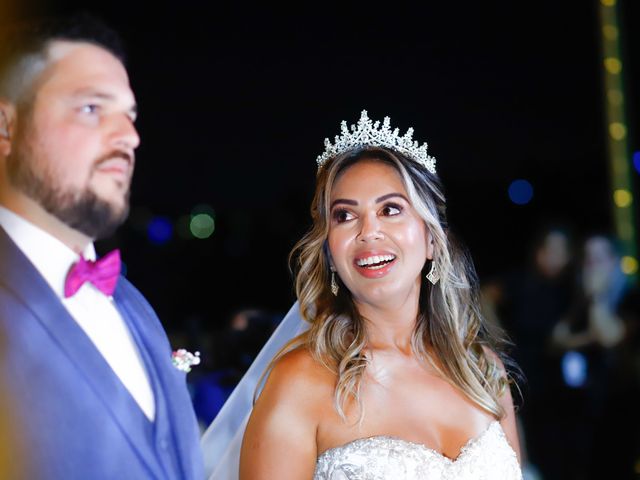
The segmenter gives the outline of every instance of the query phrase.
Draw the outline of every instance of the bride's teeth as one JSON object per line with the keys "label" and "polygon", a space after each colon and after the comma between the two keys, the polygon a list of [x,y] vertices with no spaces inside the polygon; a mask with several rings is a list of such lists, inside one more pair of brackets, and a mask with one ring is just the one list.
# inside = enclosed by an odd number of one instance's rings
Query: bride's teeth
{"label": "bride's teeth", "polygon": [[378,256],[380,255],[375,255],[367,258],[358,259],[356,263],[358,266],[372,268],[376,269],[381,268],[385,265],[376,265],[385,262],[389,262],[395,260],[395,255],[386,255]]}

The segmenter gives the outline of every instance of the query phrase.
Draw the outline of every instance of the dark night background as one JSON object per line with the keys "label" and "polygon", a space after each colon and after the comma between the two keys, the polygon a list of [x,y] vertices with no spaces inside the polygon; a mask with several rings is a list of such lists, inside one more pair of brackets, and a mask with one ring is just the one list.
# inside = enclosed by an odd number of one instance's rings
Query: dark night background
{"label": "dark night background", "polygon": [[[388,115],[401,132],[413,125],[416,140],[427,141],[448,193],[450,225],[470,249],[482,280],[525,266],[532,239],[543,226],[558,222],[570,226],[577,241],[592,232],[613,232],[608,166],[598,0],[551,2],[484,2],[356,3],[292,2],[290,6],[194,0],[143,2],[115,0],[95,4],[67,0],[49,3],[26,2],[16,8],[18,16],[70,12],[80,8],[98,14],[122,34],[128,48],[128,68],[141,113],[137,125],[142,138],[133,185],[131,217],[114,238],[98,243],[99,250],[120,246],[129,277],[153,305],[170,333],[217,330],[237,308],[254,307],[284,314],[294,299],[287,263],[287,253],[309,226],[309,207],[316,173],[315,157],[323,151],[323,139],[338,134],[341,119],[354,124],[363,108],[376,120]],[[640,2],[619,0],[619,7],[630,153],[640,151],[640,32]],[[205,241],[180,236],[181,219],[203,204],[215,212],[215,233]],[[159,215],[175,226],[170,241],[154,244],[146,235],[149,221]],[[531,203],[520,206],[511,202],[507,193],[511,181],[526,178],[535,188]],[[636,192],[640,192],[638,171],[633,171]]]}
{"label": "dark night background", "polygon": [[[100,244],[103,250],[115,244],[123,249],[129,276],[153,304],[168,327],[179,326],[185,317],[196,313],[213,325],[238,306],[258,306],[278,310],[286,309],[293,299],[286,259],[289,250],[309,225],[308,209],[316,171],[315,158],[323,149],[323,139],[337,135],[342,118],[354,124],[363,108],[376,120],[388,115],[402,131],[413,125],[419,141],[427,141],[448,192],[450,224],[470,248],[481,276],[487,277],[523,264],[529,242],[541,226],[557,221],[570,223],[576,234],[611,230],[611,197],[608,179],[597,0],[523,6],[510,2],[424,2],[420,5],[315,4],[291,6],[216,3],[197,0],[155,2],[152,6],[118,0],[93,4],[68,0],[48,3],[25,2],[16,8],[18,16],[86,10],[98,14],[122,34],[128,49],[128,68],[141,113],[137,125],[142,138],[133,186],[131,217],[116,237]],[[630,0],[620,2],[630,147],[638,151],[638,32],[634,31],[640,5]],[[179,235],[179,219],[204,203],[215,212],[216,230],[207,240],[185,239]],[[147,222],[155,216],[167,217],[176,227],[170,241],[159,245],[148,241]],[[507,194],[508,185],[516,178],[528,179],[534,187],[534,199],[524,207],[513,204]]]}
{"label": "dark night background", "polygon": [[[122,34],[128,47],[128,68],[141,113],[137,125],[142,138],[133,186],[132,212],[128,223],[102,248],[121,246],[130,277],[154,305],[167,328],[179,328],[188,316],[198,315],[205,324],[218,325],[235,307],[256,306],[282,312],[294,300],[286,260],[288,251],[309,225],[308,209],[314,181],[316,156],[323,151],[323,139],[337,135],[342,118],[353,124],[364,107],[375,120],[387,115],[403,131],[412,125],[419,141],[427,141],[448,192],[450,224],[470,248],[483,278],[523,265],[530,240],[540,227],[554,221],[568,222],[577,233],[611,230],[611,223],[597,2],[593,0],[522,5],[515,2],[424,2],[420,5],[325,3],[286,6],[218,3],[195,0],[149,3],[114,1],[92,4],[72,1],[24,4],[17,11],[23,16],[74,11],[81,8],[98,14]],[[183,239],[177,229],[169,242],[158,246],[147,239],[146,225],[153,216],[164,216],[174,223],[202,203],[215,211],[216,232],[207,240]],[[638,40],[634,27],[639,8],[637,2],[623,1],[621,7],[631,151],[637,150]],[[534,187],[534,199],[524,207],[513,204],[507,194],[508,185],[516,178],[528,179]]]}

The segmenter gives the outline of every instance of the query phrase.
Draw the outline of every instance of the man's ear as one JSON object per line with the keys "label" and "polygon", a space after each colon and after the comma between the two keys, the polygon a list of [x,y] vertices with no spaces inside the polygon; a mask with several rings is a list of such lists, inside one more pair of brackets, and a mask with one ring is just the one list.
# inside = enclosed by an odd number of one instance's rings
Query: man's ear
{"label": "man's ear", "polygon": [[11,153],[12,137],[15,130],[16,110],[13,104],[0,97],[0,155],[6,157]]}

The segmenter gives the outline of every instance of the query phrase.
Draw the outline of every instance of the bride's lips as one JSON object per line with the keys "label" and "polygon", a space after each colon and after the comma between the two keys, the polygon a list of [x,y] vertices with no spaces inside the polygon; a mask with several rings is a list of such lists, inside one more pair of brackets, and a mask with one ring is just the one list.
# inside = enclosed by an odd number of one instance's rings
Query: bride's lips
{"label": "bride's lips", "polygon": [[375,250],[377,251],[368,251],[360,253],[354,258],[353,264],[357,272],[365,278],[380,278],[388,274],[394,266],[397,256],[391,252]]}

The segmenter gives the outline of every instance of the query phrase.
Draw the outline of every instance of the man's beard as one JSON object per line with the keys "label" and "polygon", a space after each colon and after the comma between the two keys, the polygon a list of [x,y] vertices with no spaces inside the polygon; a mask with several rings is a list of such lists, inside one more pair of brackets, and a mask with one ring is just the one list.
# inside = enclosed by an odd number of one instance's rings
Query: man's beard
{"label": "man's beard", "polygon": [[[129,210],[129,188],[125,194],[123,207],[119,209],[115,206],[99,198],[88,186],[83,189],[63,188],[56,180],[55,176],[45,164],[38,170],[33,160],[33,155],[11,155],[8,159],[8,176],[11,184],[35,201],[49,213],[70,227],[93,239],[100,239],[110,236],[126,220]],[[120,152],[113,152],[104,159],[124,155]],[[99,165],[99,161],[93,165]]]}

